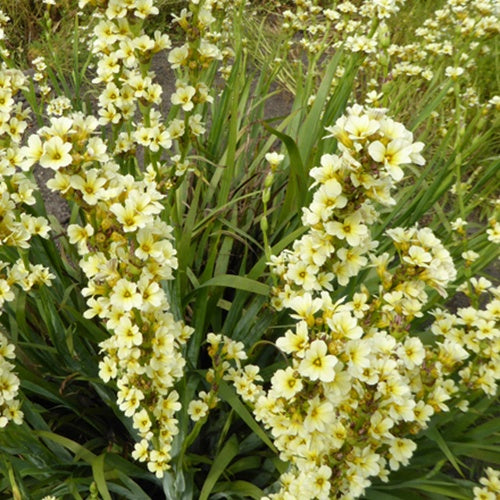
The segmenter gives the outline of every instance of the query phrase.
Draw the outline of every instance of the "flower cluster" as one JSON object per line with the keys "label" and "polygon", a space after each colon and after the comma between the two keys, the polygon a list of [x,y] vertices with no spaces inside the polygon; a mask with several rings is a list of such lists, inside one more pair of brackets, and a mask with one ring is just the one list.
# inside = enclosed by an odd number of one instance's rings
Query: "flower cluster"
{"label": "flower cluster", "polygon": [[366,109],[357,105],[349,108],[347,115],[338,119],[334,126],[326,128],[338,141],[342,155],[326,154],[321,157],[321,166],[313,168],[310,174],[314,179],[313,187],[318,186],[314,193],[312,204],[303,210],[302,223],[310,230],[293,244],[293,249],[272,258],[271,267],[284,283],[283,289],[279,290],[273,304],[278,308],[289,305],[289,295],[310,291],[333,290],[333,280],[343,286],[368,263],[367,255],[378,245],[370,236],[369,227],[379,218],[374,203],[389,206],[395,203],[390,193],[396,182],[403,178],[402,166],[414,163],[421,165],[425,162],[420,154],[424,144],[413,141],[413,135],[402,125],[387,117],[383,109]]}
{"label": "flower cluster", "polygon": [[[345,304],[332,302],[325,292],[317,299],[307,298],[314,314],[309,321],[303,319],[276,341],[277,348],[289,356],[289,366],[274,373],[269,391],[256,401],[254,415],[270,430],[281,459],[290,463],[290,469],[281,476],[281,491],[268,497],[274,499],[289,498],[356,498],[371,484],[370,476],[376,476],[385,481],[389,472],[407,464],[416,448],[416,443],[409,437],[426,428],[433,414],[450,410],[452,404],[466,412],[471,393],[478,390],[493,397],[497,392],[499,378],[499,290],[486,283],[483,291],[490,293],[490,300],[482,310],[470,306],[460,309],[454,314],[439,310],[433,312],[435,319],[431,327],[437,342],[427,346],[416,336],[395,334],[391,329],[373,326],[367,302],[368,293],[355,293],[352,301]],[[291,305],[296,317],[302,314],[296,300]]]}
{"label": "flower cluster", "polygon": [[[411,43],[397,43],[399,24],[398,17],[412,17],[414,4],[403,0],[369,0],[357,2],[343,1],[327,7],[314,0],[296,0],[294,6],[282,12],[283,20],[282,25],[288,36],[275,61],[283,70],[279,77],[284,85],[293,88],[293,73],[289,69],[290,63],[300,68],[303,63],[302,50],[306,52],[308,60],[307,74],[314,75],[318,84],[325,74],[325,67],[322,54],[329,54],[332,49],[341,49],[351,53],[348,60],[341,58],[332,81],[332,93],[342,78],[359,65],[362,76],[354,81],[355,87],[367,96],[367,103],[375,106],[386,105],[392,95],[399,97],[402,83],[409,80],[423,89],[440,81],[442,86],[451,80],[456,84],[455,91],[445,97],[440,106],[447,112],[436,111],[433,115],[434,119],[440,118],[440,133],[447,133],[450,118],[456,121],[455,113],[449,113],[449,107],[455,108],[455,112],[466,112],[469,107],[475,112],[479,107],[486,115],[489,108],[498,109],[498,96],[491,94],[496,91],[491,85],[477,85],[475,78],[479,69],[493,66],[495,49],[494,41],[500,30],[498,18],[498,3],[494,0],[450,0],[438,5],[415,31]],[[311,95],[308,105],[315,100]]]}
{"label": "flower cluster", "polygon": [[[278,77],[285,87],[294,88],[294,73],[289,71],[290,65],[303,71],[302,66],[307,59],[307,73],[319,83],[323,78],[327,62],[330,58],[321,56],[331,54],[332,49],[342,51],[350,55],[346,58],[341,58],[331,83],[332,93],[345,74],[361,63],[368,66],[370,61],[377,61],[380,68],[379,54],[385,54],[388,41],[385,28],[387,21],[398,13],[405,4],[405,0],[373,0],[358,2],[344,1],[325,4],[316,0],[295,0],[294,5],[282,11],[282,32],[285,36],[284,41],[276,51],[267,51],[274,54],[276,64],[282,71]],[[306,104],[311,105],[315,98],[313,93]]]}
{"label": "flower cluster", "polygon": [[480,486],[475,487],[473,491],[474,495],[474,500],[494,500],[500,496],[500,471],[494,469],[489,466],[486,470],[486,476],[482,477],[479,482],[484,486],[480,487]]}
{"label": "flower cluster", "polygon": [[374,53],[377,48],[377,39],[373,37],[374,29],[380,21],[389,18],[398,12],[406,0],[379,0],[360,2],[356,5],[349,1],[340,2],[333,6],[326,8],[322,7],[318,1],[310,1],[296,0],[294,10],[288,9],[283,12],[284,22],[283,28],[294,33],[302,33],[299,44],[311,54],[321,52],[328,43],[337,48],[344,43],[346,48],[353,52],[361,52],[367,54]]}
{"label": "flower cluster", "polygon": [[[495,287],[487,280],[483,278],[478,279],[472,278],[469,282],[475,296],[480,297],[485,304],[483,309],[470,306],[460,308],[453,314],[439,309],[433,312],[435,319],[431,328],[432,333],[443,340],[437,343],[437,356],[443,370],[449,370],[456,363],[467,359],[467,363],[458,373],[458,380],[460,385],[470,392],[479,390],[492,397],[496,395],[500,378],[499,350],[500,331],[498,323],[500,315],[500,287]],[[464,290],[469,287],[465,283]]]}
{"label": "flower cluster", "polygon": [[388,44],[387,53],[374,59],[371,63],[375,68],[381,61],[381,56],[391,59],[390,80],[403,76],[431,81],[434,76],[438,61],[442,61],[446,78],[461,82],[460,101],[462,106],[475,107],[482,105],[492,96],[480,96],[474,82],[475,71],[483,59],[488,56],[491,48],[487,41],[494,38],[500,31],[500,23],[498,19],[498,3],[493,0],[449,0],[438,9],[415,31],[416,41],[407,45]]}
{"label": "flower cluster", "polygon": [[200,138],[206,131],[203,117],[207,115],[207,105],[213,102],[216,85],[212,83],[216,70],[223,79],[227,79],[231,72],[234,52],[230,45],[232,34],[232,21],[244,1],[208,0],[202,2],[190,0],[178,15],[173,16],[174,21],[183,33],[183,43],[172,48],[168,55],[168,61],[176,76],[175,91],[170,97],[170,101],[173,106],[173,118],[170,123],[169,128],[172,138],[177,141],[179,154],[172,157],[175,169],[174,174],[179,177],[190,171],[199,172],[192,166],[187,158],[191,148],[196,149],[199,145]]}
{"label": "flower cluster", "polygon": [[[28,138],[26,146],[20,147],[21,136],[26,128],[25,111],[14,103],[14,96],[26,82],[21,72],[2,70],[0,81],[0,123],[2,191],[2,213],[0,232],[4,244],[26,249],[33,233],[47,238],[48,227],[44,219],[15,211],[17,204],[34,204],[33,183],[17,167],[25,171],[37,164],[55,173],[46,185],[81,207],[78,223],[69,225],[67,230],[69,241],[76,246],[80,259],[79,263],[88,283],[82,291],[87,301],[86,318],[98,317],[111,335],[99,345],[104,356],[99,364],[99,374],[104,382],[116,384],[118,406],[131,420],[139,441],[132,455],[137,460],[146,461],[150,471],[161,477],[169,465],[172,441],[178,430],[175,415],[180,408],[179,395],[172,387],[182,377],[185,361],[181,352],[193,330],[172,315],[164,281],[172,278],[177,262],[171,227],[166,221],[163,202],[169,185],[166,179],[158,178],[158,163],[163,151],[171,147],[175,128],[186,125],[201,134],[203,127],[197,115],[166,128],[160,118],[161,86],[155,83],[148,67],[154,54],[170,47],[169,36],[156,32],[152,38],[143,31],[144,18],[159,13],[152,0],[131,1],[113,0],[105,1],[81,0],[80,8],[92,3],[97,20],[90,48],[96,60],[94,83],[104,87],[97,100],[97,116],[73,111],[69,100],[61,96],[47,102],[45,110],[49,122]],[[26,269],[20,260],[8,273],[3,265],[1,275],[2,302],[15,297],[9,288],[17,281],[25,290],[37,282],[49,281],[50,275],[42,268]],[[12,365],[4,361],[1,374],[5,378],[2,405],[8,404],[12,418],[19,421],[13,397],[19,381],[9,372]],[[145,164],[142,169],[136,169],[135,153],[138,147],[143,147]],[[37,60],[35,80],[43,81],[44,62]],[[12,357],[12,347],[2,340],[2,359]],[[211,24],[211,17],[198,5],[200,18]],[[199,85],[198,94],[208,100],[206,87]],[[142,121],[135,123],[137,109],[141,111]],[[105,140],[110,124],[112,129],[110,136]]]}
{"label": "flower cluster", "polygon": [[[26,84],[26,78],[22,72],[2,65],[0,69],[0,241],[3,249],[0,260],[0,311],[6,302],[14,301],[16,294],[15,289],[16,285],[26,292],[38,285],[49,284],[53,276],[45,266],[31,264],[27,257],[31,239],[36,236],[48,238],[50,229],[47,220],[43,217],[36,217],[28,212],[28,207],[36,203],[35,194],[37,187],[28,171],[30,167],[23,160],[23,150],[21,144],[24,133],[28,126],[29,112],[18,99],[20,93]],[[14,365],[7,360],[14,358],[14,346],[10,344],[6,336],[0,333],[0,427],[3,427],[11,420],[19,424],[22,420],[22,414],[17,396],[19,381],[13,371]],[[19,257],[14,262],[8,248],[17,250]]]}
{"label": "flower cluster", "polygon": [[[490,395],[495,394],[498,377],[498,290],[484,284],[494,298],[483,311],[471,307],[459,310],[456,315],[438,310],[431,330],[437,336],[435,344],[425,345],[419,337],[410,335],[411,321],[420,316],[428,300],[427,289],[434,289],[445,297],[447,286],[457,275],[449,253],[429,228],[394,228],[386,233],[394,243],[395,253],[374,254],[379,243],[372,240],[369,228],[379,217],[375,204],[391,205],[391,189],[404,175],[400,165],[424,162],[419,153],[423,145],[412,141],[411,134],[400,124],[391,120],[380,110],[366,110],[355,105],[328,130],[338,139],[341,156],[323,155],[320,166],[310,171],[316,188],[311,205],[304,210],[303,221],[308,231],[292,248],[271,260],[272,268],[285,285],[276,291],[275,306],[290,308],[297,324],[276,341],[276,346],[287,356],[288,366],[274,372],[269,389],[253,403],[254,414],[270,432],[283,460],[290,463],[289,470],[281,476],[281,490],[268,498],[353,498],[361,496],[374,475],[385,481],[390,471],[408,463],[417,445],[410,437],[426,427],[433,414],[449,410],[449,402],[455,399],[464,411],[467,406],[467,394],[476,389]],[[369,267],[375,268],[380,285],[363,286],[334,303],[329,292],[347,284],[350,277]]]}
{"label": "flower cluster", "polygon": [[[80,1],[80,8],[91,3],[97,21],[90,44],[90,49],[96,61],[94,83],[102,87],[97,103],[97,116],[74,112],[67,100],[56,98],[48,102],[46,107],[49,123],[30,137],[20,156],[27,169],[36,163],[55,173],[46,185],[81,207],[79,223],[69,225],[67,231],[70,243],[75,245],[80,256],[79,264],[88,281],[82,292],[87,299],[86,318],[99,318],[111,336],[99,344],[104,356],[99,365],[99,375],[105,383],[116,383],[118,407],[131,419],[139,440],[132,455],[138,460],[146,461],[150,471],[161,477],[169,465],[172,440],[178,431],[175,415],[180,408],[179,397],[173,386],[182,377],[185,363],[181,351],[193,330],[173,316],[163,281],[171,279],[177,263],[171,227],[166,222],[165,199],[170,186],[169,175],[161,163],[175,140],[181,154],[168,158],[175,163],[175,174],[186,166],[185,158],[189,141],[205,131],[199,115],[195,113],[196,106],[211,101],[206,83],[196,80],[211,63],[225,57],[218,49],[214,32],[215,12],[221,12],[226,2],[193,2],[176,20],[187,33],[188,44],[171,50],[167,59],[182,77],[171,99],[173,105],[184,113],[184,119],[173,119],[168,125],[163,122],[159,110],[162,91],[149,68],[153,54],[172,47],[168,36],[156,31],[152,38],[143,31],[144,18],[158,12],[152,1]],[[189,413],[195,418],[195,402],[189,406]],[[144,165],[138,165],[138,158],[144,158]]]}
{"label": "flower cluster", "polygon": [[176,320],[170,311],[168,298],[161,282],[172,278],[173,271],[177,266],[176,251],[172,243],[172,229],[160,216],[164,195],[159,191],[154,170],[148,167],[141,181],[120,173],[118,164],[113,161],[105,142],[95,134],[100,122],[96,117],[74,112],[61,117],[51,116],[49,124],[30,137],[25,148],[23,161],[27,164],[37,163],[56,173],[47,186],[82,206],[81,224],[70,224],[67,229],[70,242],[76,245],[81,258],[80,265],[88,281],[82,292],[87,298],[88,309],[83,315],[88,318],[98,317],[112,335],[100,344],[104,356],[99,365],[99,373],[104,382],[115,381],[118,388],[117,401],[120,408],[131,419],[140,439],[133,454],[138,460],[148,460],[148,468],[160,477],[169,466],[169,453],[172,440],[177,431],[175,415],[180,406],[173,384],[182,376],[185,362],[180,351],[192,332],[191,328]]}
{"label": "flower cluster", "polygon": [[20,408],[20,402],[17,398],[19,386],[19,379],[13,370],[15,366],[7,360],[15,358],[14,347],[2,333],[0,333],[0,428],[4,427],[11,421],[17,424],[21,424],[23,419],[23,414]]}
{"label": "flower cluster", "polygon": [[[144,20],[149,16],[156,15],[158,10],[153,1],[132,1],[118,0],[99,2],[92,0],[81,0],[80,7],[90,4],[94,9],[94,14],[99,20],[94,29],[90,43],[90,49],[96,61],[96,75],[92,82],[104,87],[98,97],[99,125],[110,125],[113,132],[109,142],[122,163],[134,156],[138,150],[163,179],[181,176],[192,169],[186,158],[190,147],[206,130],[200,113],[202,106],[213,101],[204,75],[214,62],[225,64],[225,75],[231,70],[227,63],[233,55],[232,51],[224,48],[230,27],[228,11],[238,6],[233,2],[222,1],[190,2],[174,20],[185,33],[186,43],[173,48],[169,36],[157,30],[152,37],[144,32]],[[155,80],[155,72],[150,69],[153,56],[168,49],[168,61],[176,74],[175,90],[169,99],[173,108],[168,122],[164,121],[159,110],[162,103],[163,88]],[[165,155],[173,147],[181,154]]]}
{"label": "flower cluster", "polygon": [[[180,81],[184,80],[193,83],[197,82],[202,74],[207,69],[217,60],[221,63],[220,73],[227,77],[231,70],[230,61],[234,55],[233,51],[228,45],[231,28],[232,15],[239,7],[242,1],[214,0],[209,0],[202,2],[191,0],[188,4],[188,8],[182,9],[179,15],[174,16],[174,20],[184,32],[186,40],[184,44],[171,50],[168,57],[169,62],[179,77]],[[203,91],[199,97],[205,97],[204,93],[208,90],[202,86]]]}
{"label": "flower cluster", "polygon": [[[160,123],[157,107],[161,103],[162,87],[154,81],[154,74],[148,70],[153,55],[171,47],[169,36],[156,31],[152,37],[147,35],[143,30],[144,19],[158,13],[158,8],[154,6],[152,1],[131,2],[119,1],[107,1],[105,2],[90,2],[95,7],[94,15],[100,20],[94,28],[89,47],[97,63],[93,83],[105,86],[98,97],[98,112],[100,125],[114,125],[113,141],[116,154],[133,153],[139,145],[155,157],[155,161],[160,157],[162,151],[171,147],[171,137],[164,124]],[[134,119],[139,108],[142,119],[137,124]],[[81,8],[89,2],[79,2]]]}
{"label": "flower cluster", "polygon": [[219,334],[209,333],[207,337],[208,353],[212,361],[212,367],[207,371],[206,380],[210,386],[209,392],[201,391],[198,399],[192,401],[189,405],[188,412],[192,420],[196,422],[206,417],[211,409],[215,408],[219,400],[217,394],[219,385],[222,380],[231,382],[242,399],[250,404],[254,403],[263,392],[259,384],[263,380],[259,373],[259,366],[252,365],[242,366],[242,362],[247,359],[244,343],[233,340],[226,336]]}

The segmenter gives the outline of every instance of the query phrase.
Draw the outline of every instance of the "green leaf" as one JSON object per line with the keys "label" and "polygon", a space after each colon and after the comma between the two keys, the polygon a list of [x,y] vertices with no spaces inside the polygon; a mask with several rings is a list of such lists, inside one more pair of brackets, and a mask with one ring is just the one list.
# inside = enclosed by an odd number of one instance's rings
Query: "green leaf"
{"label": "green leaf", "polygon": [[[228,473],[233,475],[245,470],[258,469],[261,463],[261,459],[257,456],[246,456],[233,464],[228,469]],[[240,449],[241,451],[241,446]]]}
{"label": "green leaf", "polygon": [[229,495],[236,495],[240,497],[245,499],[250,498],[257,500],[261,499],[264,495],[264,492],[259,488],[253,484],[249,482],[241,480],[230,482],[223,482],[219,483],[211,490],[215,493],[223,493]]}
{"label": "green leaf", "polygon": [[225,274],[223,275],[219,275],[212,278],[199,285],[198,289],[201,288],[213,286],[219,286],[241,290],[261,295],[268,296],[270,293],[270,287],[267,285],[246,277]]}
{"label": "green leaf", "polygon": [[413,484],[413,487],[422,491],[426,491],[432,493],[443,495],[449,498],[454,498],[462,500],[470,500],[470,495],[466,494],[463,489],[451,484],[435,482],[426,482],[422,481],[417,483]]}
{"label": "green leaf", "polygon": [[500,433],[500,417],[497,417],[482,424],[476,427],[468,433],[467,437],[472,440],[475,440],[480,442],[486,438],[496,433]]}
{"label": "green leaf", "polygon": [[[131,500],[150,500],[150,496],[146,494],[144,490],[125,474],[121,471],[118,470],[117,473],[118,477],[123,484],[127,487],[131,494]],[[111,489],[111,484],[110,487]]]}
{"label": "green leaf", "polygon": [[[23,404],[23,411],[25,415],[25,422],[29,423],[34,429],[50,431],[49,427],[29,399],[26,399]],[[47,446],[58,459],[62,461],[67,461],[71,460],[71,454],[61,445],[51,440],[47,442]],[[54,462],[54,457],[51,458]],[[30,428],[30,435],[32,433]],[[35,437],[34,440],[38,441]]]}
{"label": "green leaf", "polygon": [[369,488],[364,495],[366,500],[404,500],[410,498],[407,491],[404,495],[399,495],[397,496],[385,493],[375,488]]}
{"label": "green leaf", "polygon": [[473,443],[459,443],[452,446],[453,450],[458,454],[479,460],[484,462],[488,462],[496,464],[500,464],[500,446],[496,445],[485,445]]}
{"label": "green leaf", "polygon": [[219,387],[218,395],[230,405],[231,407],[240,417],[260,438],[275,454],[277,450],[267,435],[240,400],[236,393],[225,381],[221,381]]}
{"label": "green leaf", "polygon": [[89,449],[70,439],[52,432],[46,431],[34,431],[36,435],[43,439],[47,439],[56,443],[68,449],[75,455],[74,459],[78,460],[80,457],[91,466],[94,480],[96,484],[102,499],[105,500],[112,500],[111,496],[107,487],[104,469],[104,464],[106,453],[96,455],[89,450]]}
{"label": "green leaf", "polygon": [[290,160],[290,172],[284,204],[282,209],[284,216],[288,215],[292,209],[298,210],[304,204],[307,193],[307,173],[304,166],[299,149],[295,141],[289,136],[269,126],[266,122],[262,122],[263,126],[271,133],[280,139],[286,145]]}
{"label": "green leaf", "polygon": [[48,439],[54,442],[63,446],[71,451],[76,455],[80,455],[83,460],[92,465],[92,463],[97,457],[96,455],[78,443],[70,439],[52,432],[46,431],[34,431],[36,435],[42,438]]}
{"label": "green leaf", "polygon": [[[308,156],[318,138],[319,135],[323,133],[322,124],[322,115],[325,110],[325,106],[331,98],[329,97],[332,91],[332,81],[343,54],[343,49],[339,47],[335,52],[324,72],[324,76],[318,90],[313,104],[308,114],[300,128],[299,141],[299,147]],[[335,111],[340,113],[343,109],[343,106],[337,105]],[[346,80],[350,75],[345,73],[342,80]],[[351,71],[355,74],[355,69],[351,67]],[[330,108],[333,106],[327,106]]]}
{"label": "green leaf", "polygon": [[238,452],[238,442],[236,436],[232,435],[220,452],[215,458],[211,468],[201,490],[199,500],[207,500],[215,485],[218,479]]}
{"label": "green leaf", "polygon": [[425,435],[430,439],[436,443],[447,458],[461,477],[465,477],[459,465],[458,461],[441,435],[435,426],[434,428],[430,428],[426,431]]}
{"label": "green leaf", "polygon": [[414,130],[423,122],[429,117],[431,113],[439,104],[447,94],[454,82],[450,79],[444,86],[441,91],[437,94],[433,100],[424,107],[418,115],[409,126],[409,130]]}
{"label": "green leaf", "polygon": [[100,494],[103,500],[111,500],[111,496],[108,489],[106,484],[106,480],[104,474],[104,463],[106,454],[102,452],[102,454],[94,458],[91,463],[93,475],[96,484]]}
{"label": "green leaf", "polygon": [[63,407],[71,408],[76,414],[80,414],[80,409],[74,402],[69,400],[69,398],[65,398],[60,395],[53,385],[40,378],[39,376],[19,366],[18,371],[21,377],[21,387],[50,401],[58,403]]}

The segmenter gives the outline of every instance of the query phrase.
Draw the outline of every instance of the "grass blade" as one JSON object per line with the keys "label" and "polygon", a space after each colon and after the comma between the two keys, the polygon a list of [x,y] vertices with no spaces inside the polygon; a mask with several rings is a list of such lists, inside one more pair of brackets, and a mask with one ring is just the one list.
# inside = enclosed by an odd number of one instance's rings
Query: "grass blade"
{"label": "grass blade", "polygon": [[236,436],[232,435],[220,452],[215,458],[202,488],[200,495],[199,500],[207,500],[211,491],[212,491],[218,479],[238,452],[238,442]]}
{"label": "grass blade", "polygon": [[276,453],[277,451],[275,447],[269,438],[237,396],[236,392],[225,382],[221,381],[218,394],[221,398],[227,402],[231,407],[251,429],[272,451]]}

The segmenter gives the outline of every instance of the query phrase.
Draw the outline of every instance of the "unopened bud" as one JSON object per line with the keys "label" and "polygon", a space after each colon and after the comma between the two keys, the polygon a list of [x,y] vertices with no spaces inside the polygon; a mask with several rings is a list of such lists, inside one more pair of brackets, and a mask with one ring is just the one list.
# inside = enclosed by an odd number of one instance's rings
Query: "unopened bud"
{"label": "unopened bud", "polygon": [[92,482],[89,489],[90,494],[90,498],[95,499],[99,498],[99,492],[97,486],[95,482]]}
{"label": "unopened bud", "polygon": [[264,182],[264,186],[265,188],[269,188],[272,184],[274,179],[274,175],[271,173],[269,173],[266,177]]}
{"label": "unopened bud", "polygon": [[380,63],[383,67],[387,67],[389,63],[389,57],[385,52],[379,54],[378,59]]}
{"label": "unopened bud", "polygon": [[389,29],[386,23],[385,22],[381,22],[379,26],[377,36],[378,34],[378,40],[380,44],[381,47],[385,49],[389,46],[391,42]]}
{"label": "unopened bud", "polygon": [[107,239],[106,235],[104,233],[100,232],[98,232],[95,237],[95,239],[96,243],[101,244],[105,243],[105,242]]}

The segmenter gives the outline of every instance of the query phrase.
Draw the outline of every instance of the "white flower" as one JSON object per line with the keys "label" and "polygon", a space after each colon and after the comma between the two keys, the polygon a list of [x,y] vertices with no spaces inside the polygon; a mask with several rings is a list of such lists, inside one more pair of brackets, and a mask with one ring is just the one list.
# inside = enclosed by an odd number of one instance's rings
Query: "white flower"
{"label": "white flower", "polygon": [[328,349],[326,343],[321,340],[314,340],[306,351],[304,357],[299,366],[299,373],[311,380],[319,380],[323,382],[332,382],[335,377],[335,372],[334,368],[338,361],[336,357],[327,353]]}
{"label": "white flower", "polygon": [[412,163],[411,155],[413,152],[413,145],[402,139],[394,139],[385,146],[383,143],[377,140],[371,143],[368,148],[368,151],[373,160],[384,164],[390,176],[396,181],[402,180],[404,174],[399,165]]}
{"label": "white flower", "polygon": [[464,73],[465,69],[461,67],[457,67],[448,66],[445,70],[445,74],[446,76],[455,80]]}
{"label": "white flower", "polygon": [[286,399],[290,399],[298,392],[302,389],[303,385],[301,378],[297,376],[296,371],[291,367],[289,367],[284,370],[280,370],[276,371],[271,380],[272,390],[276,397],[283,397]]}
{"label": "white flower", "polygon": [[69,153],[72,148],[72,144],[64,142],[59,136],[54,136],[43,144],[43,152],[39,160],[41,167],[57,170],[60,168],[68,166],[72,161],[72,157]]}
{"label": "white flower", "polygon": [[171,99],[172,104],[176,105],[180,105],[184,111],[189,111],[193,109],[194,105],[192,99],[196,93],[196,89],[191,86],[179,86],[174,94],[172,94]]}

